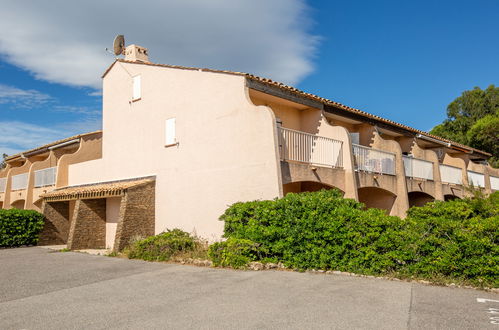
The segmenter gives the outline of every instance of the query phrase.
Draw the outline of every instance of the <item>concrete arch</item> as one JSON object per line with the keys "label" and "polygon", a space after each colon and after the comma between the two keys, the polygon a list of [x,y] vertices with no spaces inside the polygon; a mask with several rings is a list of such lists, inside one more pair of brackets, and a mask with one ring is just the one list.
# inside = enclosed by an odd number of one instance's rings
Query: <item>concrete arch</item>
{"label": "concrete arch", "polygon": [[21,199],[17,200],[11,203],[11,207],[13,208],[20,209],[24,209],[25,207],[25,201],[24,199]]}
{"label": "concrete arch", "polygon": [[285,196],[287,193],[291,193],[312,192],[319,191],[323,189],[329,190],[330,189],[335,189],[340,190],[343,196],[345,192],[337,187],[320,182],[316,181],[294,181],[296,182],[291,182],[283,185],[283,192]]}
{"label": "concrete arch", "polygon": [[365,204],[366,208],[376,208],[386,210],[388,215],[391,212],[397,197],[395,194],[387,190],[377,187],[363,187],[358,189],[359,201]]}
{"label": "concrete arch", "polygon": [[458,199],[462,199],[458,196],[449,194],[445,194],[447,195],[444,195],[444,200],[446,201],[450,201]]}
{"label": "concrete arch", "polygon": [[419,191],[412,191],[408,193],[409,202],[409,206],[411,207],[416,206],[420,207],[425,205],[426,203],[431,202],[435,200],[435,198],[429,194],[425,192]]}
{"label": "concrete arch", "polygon": [[37,200],[33,202],[33,206],[34,205],[40,209],[40,210],[42,209],[43,199],[44,198],[38,198]]}

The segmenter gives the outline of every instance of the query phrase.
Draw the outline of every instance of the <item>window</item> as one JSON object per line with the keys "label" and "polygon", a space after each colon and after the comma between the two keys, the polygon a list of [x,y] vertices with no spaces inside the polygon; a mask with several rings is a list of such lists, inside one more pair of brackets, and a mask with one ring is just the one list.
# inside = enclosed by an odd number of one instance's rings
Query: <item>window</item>
{"label": "window", "polygon": [[141,76],[139,75],[133,77],[133,92],[132,101],[135,101],[140,99],[141,97]]}
{"label": "window", "polygon": [[351,139],[352,144],[359,144],[360,142],[360,134],[356,132],[352,133],[350,133]]}
{"label": "window", "polygon": [[166,120],[165,139],[165,146],[170,146],[178,144],[176,137],[176,120],[175,118],[171,118]]}

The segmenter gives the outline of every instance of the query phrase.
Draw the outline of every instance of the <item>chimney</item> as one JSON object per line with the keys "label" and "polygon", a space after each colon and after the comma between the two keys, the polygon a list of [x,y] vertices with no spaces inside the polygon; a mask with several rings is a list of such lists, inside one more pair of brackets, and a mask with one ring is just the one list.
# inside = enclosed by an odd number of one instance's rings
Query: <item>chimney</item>
{"label": "chimney", "polygon": [[146,48],[136,45],[132,44],[132,45],[127,46],[125,50],[125,60],[129,61],[138,62],[149,62],[148,55],[148,51]]}

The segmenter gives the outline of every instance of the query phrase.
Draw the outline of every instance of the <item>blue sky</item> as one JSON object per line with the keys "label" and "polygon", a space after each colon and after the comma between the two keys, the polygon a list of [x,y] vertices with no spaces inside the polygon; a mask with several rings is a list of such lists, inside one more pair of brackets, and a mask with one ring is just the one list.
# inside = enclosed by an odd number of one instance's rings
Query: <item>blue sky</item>
{"label": "blue sky", "polygon": [[92,0],[79,4],[62,0],[52,0],[49,5],[33,0],[20,0],[4,4],[0,16],[0,151],[10,154],[61,138],[100,128],[101,97],[100,92],[100,76],[114,58],[104,51],[117,33],[124,33],[128,42],[148,47],[153,62],[245,71],[286,82],[306,91],[424,130],[429,130],[444,119],[447,104],[465,90],[478,86],[484,88],[491,84],[499,85],[499,0],[458,1],[342,1],[262,0],[165,1],[147,0],[141,8],[115,0],[103,2]]}

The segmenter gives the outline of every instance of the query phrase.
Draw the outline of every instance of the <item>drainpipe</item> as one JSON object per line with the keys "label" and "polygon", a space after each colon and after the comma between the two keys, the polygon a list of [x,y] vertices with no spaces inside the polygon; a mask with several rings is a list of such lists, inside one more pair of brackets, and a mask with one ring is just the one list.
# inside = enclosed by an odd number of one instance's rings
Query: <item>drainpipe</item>
{"label": "drainpipe", "polygon": [[439,144],[443,145],[450,148],[451,147],[451,143],[441,141],[434,138],[429,137],[421,134],[417,134],[416,137],[417,138],[425,140]]}
{"label": "drainpipe", "polygon": [[79,139],[74,139],[69,141],[68,141],[52,146],[48,147],[49,150],[51,150],[62,147],[72,144],[77,143],[81,140]]}

